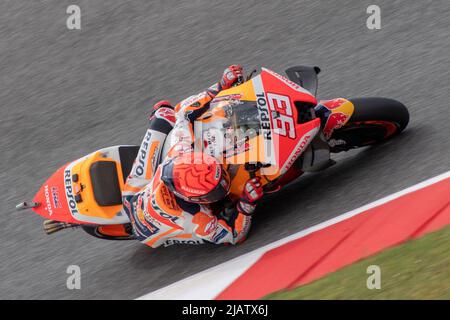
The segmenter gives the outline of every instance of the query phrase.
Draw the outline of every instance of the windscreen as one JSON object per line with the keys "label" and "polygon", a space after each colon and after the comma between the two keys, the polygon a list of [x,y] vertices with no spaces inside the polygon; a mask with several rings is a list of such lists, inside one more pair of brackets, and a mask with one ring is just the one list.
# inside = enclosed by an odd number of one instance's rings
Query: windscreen
{"label": "windscreen", "polygon": [[202,139],[202,147],[210,154],[217,157],[222,155],[227,156],[238,153],[245,152],[247,143],[252,138],[258,135],[261,129],[258,110],[255,102],[251,101],[233,100],[229,100],[213,101],[210,105],[210,109],[199,118],[200,121],[195,123],[195,136],[200,137],[199,133],[201,133]]}
{"label": "windscreen", "polygon": [[255,101],[229,100],[211,103],[210,110],[213,111],[213,114],[220,114],[220,109],[223,110],[223,114],[228,121],[224,121],[223,126],[227,129],[236,129],[247,131],[248,129],[252,129],[258,132],[260,129],[260,123],[258,111]]}

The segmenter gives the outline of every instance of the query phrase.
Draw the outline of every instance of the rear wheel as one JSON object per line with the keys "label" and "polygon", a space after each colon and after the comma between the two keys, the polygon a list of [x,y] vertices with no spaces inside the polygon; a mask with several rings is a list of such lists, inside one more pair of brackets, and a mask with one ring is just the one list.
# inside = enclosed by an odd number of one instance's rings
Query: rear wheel
{"label": "rear wheel", "polygon": [[346,151],[353,148],[357,148],[375,144],[386,140],[402,132],[406,127],[409,121],[409,113],[406,107],[401,103],[395,100],[386,98],[371,97],[369,98],[357,98],[349,99],[353,104],[355,108],[352,116],[345,126],[334,131],[329,141],[331,148],[331,152],[335,152]]}

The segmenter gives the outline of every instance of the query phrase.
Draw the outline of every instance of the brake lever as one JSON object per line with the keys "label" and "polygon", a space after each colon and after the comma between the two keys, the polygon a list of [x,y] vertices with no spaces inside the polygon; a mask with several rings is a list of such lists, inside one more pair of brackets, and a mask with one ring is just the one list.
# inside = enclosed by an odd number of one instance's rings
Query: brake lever
{"label": "brake lever", "polygon": [[250,179],[252,179],[256,177],[256,171],[258,171],[262,166],[263,165],[259,162],[255,163],[257,164],[251,163],[245,163],[244,165],[244,169],[249,173]]}
{"label": "brake lever", "polygon": [[247,81],[251,79],[253,75],[253,74],[257,72],[257,69],[253,69],[249,75],[247,77],[245,81]]}
{"label": "brake lever", "polygon": [[255,69],[245,78],[243,77],[234,84],[233,87],[240,85],[246,82],[251,79],[254,73],[258,71]]}
{"label": "brake lever", "polygon": [[270,164],[264,164],[260,162],[252,163],[248,163],[248,162],[244,164],[244,169],[249,173],[250,177],[251,178],[253,178],[257,175],[255,174],[259,169],[270,166]]}
{"label": "brake lever", "polygon": [[[256,173],[259,169],[270,166],[270,164],[264,164],[260,162],[256,162],[256,164],[254,163],[245,163],[244,165],[244,169],[249,173],[250,179],[252,179],[256,177]],[[262,187],[265,190],[270,189],[270,184],[272,183],[270,183]]]}

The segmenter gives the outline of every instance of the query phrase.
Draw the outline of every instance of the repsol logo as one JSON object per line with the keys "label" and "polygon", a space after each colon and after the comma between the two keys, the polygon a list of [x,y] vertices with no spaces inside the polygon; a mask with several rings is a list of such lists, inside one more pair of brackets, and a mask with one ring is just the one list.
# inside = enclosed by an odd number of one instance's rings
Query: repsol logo
{"label": "repsol logo", "polygon": [[271,131],[270,118],[269,111],[267,105],[267,101],[263,92],[261,93],[256,94],[256,100],[260,119],[261,127],[263,134],[265,140],[271,140]]}
{"label": "repsol logo", "polygon": [[138,164],[135,171],[135,172],[137,176],[141,176],[144,174],[145,170],[145,165],[149,146],[149,142],[151,138],[152,135],[150,130],[147,130],[147,132],[141,145],[139,152],[138,159],[137,158]]}
{"label": "repsol logo", "polygon": [[65,169],[64,176],[65,187],[65,191],[69,207],[72,215],[79,213],[77,207],[77,205],[74,197],[73,192],[71,177],[71,170],[69,169]]}
{"label": "repsol logo", "polygon": [[165,241],[164,244],[165,247],[177,244],[184,244],[195,245],[199,245],[203,243],[203,241],[201,240],[191,240],[173,239],[169,239]]}

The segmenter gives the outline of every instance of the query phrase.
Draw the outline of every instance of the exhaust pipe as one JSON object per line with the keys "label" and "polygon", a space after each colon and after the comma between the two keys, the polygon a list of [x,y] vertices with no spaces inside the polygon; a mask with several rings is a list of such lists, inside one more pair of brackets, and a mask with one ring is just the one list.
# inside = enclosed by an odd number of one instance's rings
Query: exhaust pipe
{"label": "exhaust pipe", "polygon": [[64,229],[75,228],[79,227],[79,225],[70,223],[63,222],[52,220],[45,220],[43,224],[43,228],[45,233],[49,235]]}

